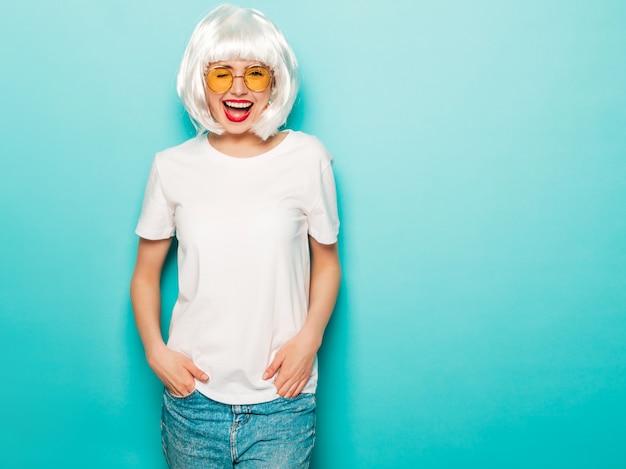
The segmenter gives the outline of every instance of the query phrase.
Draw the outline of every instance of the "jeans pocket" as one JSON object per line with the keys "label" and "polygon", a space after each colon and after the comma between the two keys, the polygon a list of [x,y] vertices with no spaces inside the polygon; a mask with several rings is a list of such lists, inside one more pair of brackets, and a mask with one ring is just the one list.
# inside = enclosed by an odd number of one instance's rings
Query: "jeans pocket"
{"label": "jeans pocket", "polygon": [[302,393],[297,396],[289,398],[282,397],[272,402],[278,407],[276,408],[283,411],[300,412],[315,412],[316,408],[316,397],[314,393]]}
{"label": "jeans pocket", "polygon": [[181,401],[190,399],[198,392],[197,389],[195,389],[186,395],[180,396],[174,394],[166,387],[164,387],[164,391],[166,396],[173,400],[177,401]]}

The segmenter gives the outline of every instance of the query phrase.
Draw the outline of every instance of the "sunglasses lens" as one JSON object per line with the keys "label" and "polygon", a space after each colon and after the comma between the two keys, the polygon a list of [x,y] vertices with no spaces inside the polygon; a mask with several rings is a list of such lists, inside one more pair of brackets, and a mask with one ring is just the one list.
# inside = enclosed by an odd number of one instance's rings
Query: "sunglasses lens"
{"label": "sunglasses lens", "polygon": [[212,91],[220,93],[228,90],[232,86],[233,80],[233,76],[230,70],[226,68],[221,67],[217,67],[212,69],[207,72],[206,79],[207,85]]}
{"label": "sunglasses lens", "polygon": [[269,85],[271,80],[271,74],[267,68],[260,66],[254,66],[247,69],[245,73],[244,78],[246,85],[250,90],[255,91],[262,91],[266,89]]}

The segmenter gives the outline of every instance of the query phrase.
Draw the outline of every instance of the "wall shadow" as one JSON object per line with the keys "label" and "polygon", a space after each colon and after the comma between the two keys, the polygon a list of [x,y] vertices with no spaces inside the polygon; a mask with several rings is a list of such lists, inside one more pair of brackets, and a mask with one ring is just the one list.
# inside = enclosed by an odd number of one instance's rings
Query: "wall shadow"
{"label": "wall shadow", "polygon": [[354,356],[351,352],[350,329],[350,293],[346,287],[346,275],[349,270],[349,260],[343,247],[349,237],[345,221],[341,193],[341,174],[335,170],[335,176],[337,185],[339,212],[341,227],[338,239],[343,278],[336,306],[326,331],[323,344],[318,354],[319,368],[319,380],[317,394],[317,421],[316,444],[313,454],[312,469],[326,469],[352,467],[355,457],[352,422],[353,387],[351,380]]}

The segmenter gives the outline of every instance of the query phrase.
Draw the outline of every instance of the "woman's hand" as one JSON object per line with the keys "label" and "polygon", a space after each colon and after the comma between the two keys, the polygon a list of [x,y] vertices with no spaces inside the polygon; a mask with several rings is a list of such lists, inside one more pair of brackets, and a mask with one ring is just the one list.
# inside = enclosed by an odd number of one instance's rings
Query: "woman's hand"
{"label": "woman's hand", "polygon": [[189,357],[169,349],[163,341],[160,328],[160,280],[163,264],[171,244],[171,238],[160,240],[149,240],[140,238],[138,247],[136,264],[131,283],[131,297],[136,324],[146,352],[147,361],[157,376],[161,380],[171,393],[177,396],[183,396],[192,392],[195,388],[194,378],[203,381],[208,381],[209,377],[193,363]]}
{"label": "woman's hand", "polygon": [[150,352],[147,358],[149,365],[157,376],[171,393],[176,396],[184,396],[193,392],[195,388],[195,379],[204,382],[209,381],[209,376],[197,367],[189,357],[178,352],[175,352],[163,345],[156,350]]}
{"label": "woman's hand", "polygon": [[311,257],[311,279],[309,303],[309,309],[305,323],[299,333],[281,347],[272,362],[263,374],[263,379],[267,380],[277,376],[274,383],[278,394],[283,397],[295,397],[301,393],[310,377],[316,354],[321,345],[324,331],[334,307],[338,292],[341,275],[338,253],[337,244],[325,245],[318,242],[313,238],[309,236]]}
{"label": "woman's hand", "polygon": [[310,376],[317,352],[321,344],[321,339],[316,339],[313,335],[309,335],[303,330],[280,348],[272,362],[263,375],[263,379],[267,380],[279,374],[274,383],[278,394],[282,397],[289,398],[298,396],[304,388]]}

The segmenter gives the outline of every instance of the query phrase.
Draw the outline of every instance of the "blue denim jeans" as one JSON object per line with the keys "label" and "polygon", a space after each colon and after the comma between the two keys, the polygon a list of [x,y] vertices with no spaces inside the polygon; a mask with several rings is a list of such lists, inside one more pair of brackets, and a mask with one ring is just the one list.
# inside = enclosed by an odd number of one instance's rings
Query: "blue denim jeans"
{"label": "blue denim jeans", "polygon": [[280,398],[266,403],[247,405],[228,405],[211,400],[197,391],[183,397],[174,397],[166,389],[163,400],[161,427],[163,450],[170,469],[248,468],[289,469],[308,468],[315,438],[315,396],[311,394],[302,394],[294,398]]}

